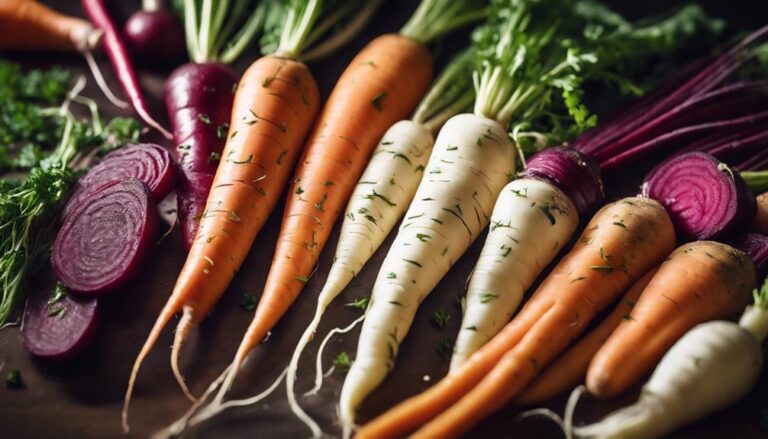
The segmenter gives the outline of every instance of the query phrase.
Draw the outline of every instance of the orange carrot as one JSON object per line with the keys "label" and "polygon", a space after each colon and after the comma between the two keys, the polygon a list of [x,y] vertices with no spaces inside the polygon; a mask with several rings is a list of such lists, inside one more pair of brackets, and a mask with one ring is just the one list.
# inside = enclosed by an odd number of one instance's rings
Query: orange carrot
{"label": "orange carrot", "polygon": [[3,35],[0,39],[0,50],[80,51],[93,50],[100,40],[101,32],[97,30],[86,20],[61,14],[46,6],[34,0],[1,0],[0,5],[0,25]]}
{"label": "orange carrot", "polygon": [[302,63],[293,59],[276,56],[265,56],[252,64],[240,80],[235,96],[229,134],[200,224],[197,236],[171,296],[161,312],[136,360],[127,390],[125,410],[141,363],[155,344],[164,326],[175,313],[184,310],[176,330],[172,355],[173,365],[178,377],[177,359],[179,350],[190,330],[208,314],[225,290],[247,255],[255,238],[281,195],[304,140],[319,109],[319,90],[308,68]]}
{"label": "orange carrot", "polygon": [[755,216],[752,221],[751,226],[751,230],[764,234],[768,234],[768,192],[766,192],[761,194],[756,197],[757,206],[757,210]]}
{"label": "orange carrot", "polygon": [[758,281],[753,263],[745,253],[727,245],[710,241],[697,241],[677,248],[660,267],[657,273],[643,291],[628,319],[623,320],[592,359],[586,377],[587,390],[593,395],[600,398],[609,398],[624,392],[647,373],[651,372],[669,348],[690,329],[700,323],[712,320],[732,318],[742,312],[751,299],[751,292]]}
{"label": "orange carrot", "polygon": [[399,437],[435,418],[416,433],[416,437],[452,437],[460,435],[515,397],[536,375],[545,366],[582,332],[597,313],[613,301],[635,281],[672,251],[674,244],[674,233],[671,220],[661,205],[651,199],[627,198],[605,206],[596,213],[573,248],[557,265],[517,315],[500,333],[474,354],[464,365],[447,376],[432,388],[402,403],[359,430],[358,438]]}
{"label": "orange carrot", "polygon": [[570,348],[554,362],[542,372],[537,377],[515,401],[516,405],[525,406],[543,403],[559,395],[571,390],[584,380],[590,362],[596,353],[623,319],[629,318],[632,309],[641,293],[658,269],[654,268],[638,280],[627,292],[604,321]]}
{"label": "orange carrot", "polygon": [[339,79],[316,123],[300,161],[288,197],[275,253],[269,274],[253,320],[238,349],[234,364],[236,369],[250,351],[265,337],[296,298],[312,272],[336,220],[343,209],[368,160],[373,149],[385,131],[394,123],[408,116],[427,89],[433,74],[430,53],[420,44],[396,33],[379,37],[366,46],[352,61]]}

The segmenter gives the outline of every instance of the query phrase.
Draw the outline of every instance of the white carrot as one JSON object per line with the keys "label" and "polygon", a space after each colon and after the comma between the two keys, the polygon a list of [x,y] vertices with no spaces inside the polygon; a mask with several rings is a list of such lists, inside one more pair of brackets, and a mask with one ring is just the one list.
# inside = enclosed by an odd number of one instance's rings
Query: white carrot
{"label": "white carrot", "polygon": [[763,362],[762,342],[768,333],[768,283],[765,283],[759,293],[755,290],[755,304],[745,311],[738,325],[727,321],[713,321],[698,325],[687,333],[667,352],[642,390],[640,398],[636,403],[613,412],[597,423],[574,428],[573,432],[576,437],[625,438],[650,438],[663,436],[682,426],[689,424],[730,405],[747,394],[759,378]]}
{"label": "white carrot", "polygon": [[524,293],[569,240],[578,225],[578,211],[568,197],[552,184],[541,180],[523,178],[511,182],[505,186],[496,202],[491,219],[489,232],[468,286],[463,318],[451,361],[450,370],[459,367],[478,349],[499,332],[509,321],[521,302]]}
{"label": "white carrot", "polygon": [[343,425],[347,430],[353,425],[355,409],[370,392],[381,383],[393,366],[400,343],[407,333],[420,303],[488,224],[494,201],[515,168],[515,148],[502,125],[493,120],[477,115],[463,114],[450,119],[441,130],[424,176],[392,246],[382,265],[375,283],[359,342],[356,358],[348,373],[341,393],[340,412]]}
{"label": "white carrot", "polygon": [[[447,118],[465,109],[474,99],[471,77],[472,54],[467,50],[453,60],[437,80],[415,113],[413,120],[398,122],[387,131],[374,152],[353,193],[347,206],[332,266],[318,300],[314,316],[299,341],[290,361],[286,382],[289,404],[293,412],[312,430],[313,436],[319,436],[321,431],[317,423],[306,414],[296,400],[294,391],[299,359],[304,349],[312,339],[326,309],[360,271],[400,220],[411,202],[422,177],[434,145],[433,132],[443,124]],[[318,351],[314,390],[321,387],[323,378],[321,358],[326,338]]]}

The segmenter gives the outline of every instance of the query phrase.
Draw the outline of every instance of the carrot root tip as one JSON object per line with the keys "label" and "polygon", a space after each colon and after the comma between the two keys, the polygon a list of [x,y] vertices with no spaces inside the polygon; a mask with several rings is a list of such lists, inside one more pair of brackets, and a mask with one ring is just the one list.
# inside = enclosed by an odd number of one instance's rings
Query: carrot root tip
{"label": "carrot root tip", "polygon": [[185,306],[182,318],[179,322],[175,335],[171,353],[171,365],[173,373],[183,393],[192,403],[196,403],[199,399],[192,394],[187,385],[184,377],[179,368],[179,363],[180,351],[185,342],[192,327],[192,313],[190,308],[186,307]]}

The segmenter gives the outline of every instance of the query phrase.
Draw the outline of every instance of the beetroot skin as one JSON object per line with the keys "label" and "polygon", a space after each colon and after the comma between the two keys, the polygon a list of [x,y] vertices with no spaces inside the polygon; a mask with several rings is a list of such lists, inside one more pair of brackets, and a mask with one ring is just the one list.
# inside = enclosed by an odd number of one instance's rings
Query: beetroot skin
{"label": "beetroot skin", "polygon": [[104,157],[100,163],[79,179],[61,217],[65,219],[68,214],[82,199],[82,195],[94,187],[112,181],[134,178],[146,183],[155,200],[161,200],[169,194],[173,187],[176,176],[176,166],[168,150],[156,144],[137,144],[127,146],[112,152]]}
{"label": "beetroot skin", "polygon": [[604,195],[600,169],[591,157],[581,152],[567,147],[552,147],[537,153],[528,160],[523,176],[529,178],[542,179],[550,182],[563,191],[573,202],[582,218],[588,217],[603,201]]}
{"label": "beetroot skin", "polygon": [[96,297],[75,297],[68,294],[55,301],[47,294],[34,294],[28,299],[22,321],[21,336],[24,347],[32,354],[38,357],[58,361],[68,360],[78,355],[86,349],[94,337],[99,317],[99,303]]}
{"label": "beetroot skin", "polygon": [[142,10],[131,15],[124,25],[123,34],[125,40],[136,60],[145,64],[156,64],[165,65],[172,64],[180,60],[186,52],[184,28],[181,22],[172,12],[164,10],[146,11]]}
{"label": "beetroot skin", "polygon": [[735,247],[745,252],[750,257],[756,268],[758,276],[758,279],[763,279],[768,273],[768,236],[758,233],[748,233],[737,242],[735,243]]}
{"label": "beetroot skin", "polygon": [[135,277],[157,239],[159,222],[156,206],[146,185],[135,178],[121,181],[114,181],[95,187],[83,195],[83,201],[73,208],[56,236],[51,256],[53,268],[59,280],[72,291],[95,295],[107,294],[119,288]]}
{"label": "beetroot skin", "polygon": [[178,210],[185,248],[190,249],[195,236],[200,216],[203,212],[210,188],[210,184],[216,171],[227,136],[237,78],[229,68],[220,64],[208,63],[206,64],[186,64],[176,69],[166,81],[165,101],[176,143],[176,157],[181,169],[181,174],[178,193]]}
{"label": "beetroot skin", "polygon": [[718,240],[733,236],[746,230],[748,222],[753,218],[756,210],[756,204],[754,196],[749,190],[741,177],[711,155],[703,152],[693,152],[678,155],[660,164],[649,173],[643,185],[643,195],[659,201],[667,210],[674,223],[679,236],[686,240]]}

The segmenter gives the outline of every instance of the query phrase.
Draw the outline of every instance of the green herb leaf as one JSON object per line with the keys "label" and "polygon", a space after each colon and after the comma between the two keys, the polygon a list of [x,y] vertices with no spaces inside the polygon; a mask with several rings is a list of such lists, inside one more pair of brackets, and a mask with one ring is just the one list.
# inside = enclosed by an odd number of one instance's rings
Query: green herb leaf
{"label": "green herb leaf", "polygon": [[346,351],[342,351],[337,354],[333,361],[333,364],[336,370],[340,372],[347,372],[351,366],[351,361]]}
{"label": "green herb leaf", "polygon": [[23,385],[20,372],[17,368],[6,374],[5,381],[6,388],[11,389],[20,389]]}
{"label": "green herb leaf", "polygon": [[450,314],[443,308],[438,308],[434,313],[430,320],[431,323],[436,327],[441,329],[446,327],[450,319]]}
{"label": "green herb leaf", "polygon": [[345,306],[356,308],[365,311],[369,305],[369,299],[367,298],[358,298],[353,301],[353,302],[345,304]]}
{"label": "green herb leaf", "polygon": [[244,294],[239,302],[239,306],[243,309],[247,311],[254,311],[256,307],[257,303],[256,298],[253,294]]}

